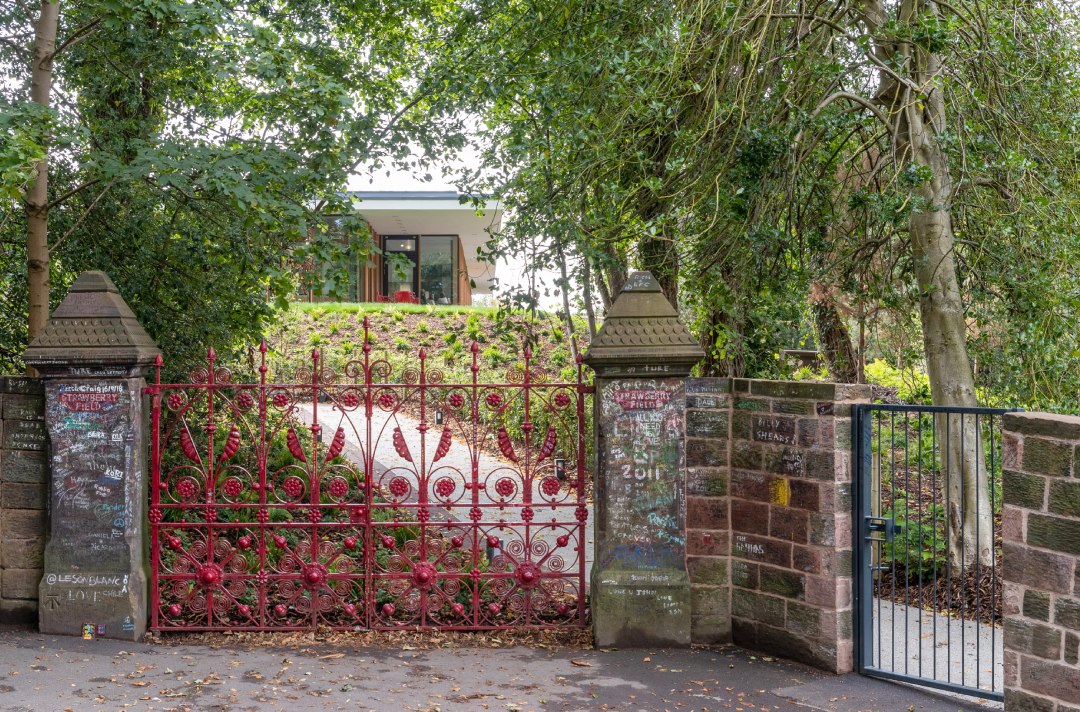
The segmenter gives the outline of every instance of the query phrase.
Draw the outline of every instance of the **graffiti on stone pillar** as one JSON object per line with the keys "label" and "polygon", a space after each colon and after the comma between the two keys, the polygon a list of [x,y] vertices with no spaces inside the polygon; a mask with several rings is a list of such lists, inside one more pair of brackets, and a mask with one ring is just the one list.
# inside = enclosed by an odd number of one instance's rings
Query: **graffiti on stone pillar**
{"label": "graffiti on stone pillar", "polygon": [[80,380],[50,383],[48,404],[53,473],[51,503],[55,525],[53,535],[70,539],[73,545],[99,563],[124,554],[128,507],[124,482],[133,456],[132,391],[127,382],[112,380]]}
{"label": "graffiti on stone pillar", "polygon": [[681,379],[669,378],[645,379],[614,379],[601,388],[601,413],[607,428],[604,482],[609,500],[605,535],[608,540],[607,563],[642,569],[670,567],[684,555],[685,537],[681,525],[684,517],[683,466],[684,399]]}

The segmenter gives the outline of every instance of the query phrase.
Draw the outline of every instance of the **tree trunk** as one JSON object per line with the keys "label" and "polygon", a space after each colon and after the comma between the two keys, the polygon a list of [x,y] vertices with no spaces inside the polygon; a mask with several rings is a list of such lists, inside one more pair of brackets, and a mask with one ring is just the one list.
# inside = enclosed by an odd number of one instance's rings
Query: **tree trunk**
{"label": "tree trunk", "polygon": [[585,310],[587,317],[588,334],[590,342],[596,335],[597,328],[596,323],[595,308],[593,303],[592,284],[593,279],[591,266],[587,256],[582,259],[583,268],[582,279],[582,284]]}
{"label": "tree trunk", "polygon": [[605,314],[610,308],[624,287],[628,273],[625,261],[610,244],[604,244],[604,251],[608,257],[603,264],[599,265],[596,276]]}
{"label": "tree trunk", "polygon": [[674,307],[678,309],[678,257],[674,241],[660,237],[644,238],[638,243],[639,261],[642,268],[650,271],[657,280],[664,295]]}
{"label": "tree trunk", "polygon": [[[50,277],[48,233],[48,154],[37,164],[34,178],[26,195],[25,208],[27,223],[27,270],[29,307],[28,330],[28,341],[32,341],[46,326],[49,314]],[[35,27],[35,36],[31,72],[31,101],[45,107],[49,107],[52,84],[52,68],[58,23],[59,3],[52,0],[42,0],[40,16]]]}
{"label": "tree trunk", "polygon": [[[899,167],[914,166],[927,176],[915,189],[921,202],[910,216],[910,239],[919,299],[926,366],[934,405],[975,406],[977,402],[972,368],[966,347],[966,321],[954,255],[955,241],[951,223],[952,178],[939,138],[946,128],[946,111],[940,77],[942,70],[941,56],[907,43],[885,48],[886,56],[901,58],[900,66],[911,68],[908,77],[918,92],[883,77],[878,87],[899,86],[897,90],[878,91],[878,98],[890,97],[886,104],[895,138],[895,161]],[[935,423],[943,468],[942,497],[946,507],[948,554],[951,564],[967,566],[976,561],[989,566],[993,560],[993,526],[981,437],[974,415],[938,417]],[[903,0],[900,9],[900,23],[911,23],[924,11],[937,12],[936,5],[918,0]],[[873,14],[882,19],[886,14],[879,0],[875,1]]]}
{"label": "tree trunk", "polygon": [[[920,311],[927,368],[934,405],[977,406],[973,374],[966,348],[966,325],[952,251],[954,241],[948,211],[941,210],[913,214],[911,220],[911,238],[920,293]],[[969,567],[977,558],[982,565],[989,566],[993,560],[993,523],[989,495],[989,482],[977,419],[972,415],[953,415],[938,418],[935,424],[944,474],[942,498],[946,508],[949,561]]]}
{"label": "tree trunk", "polygon": [[818,339],[818,347],[825,359],[829,372],[830,380],[839,383],[855,383],[858,379],[857,363],[846,324],[839,314],[836,302],[830,289],[819,283],[814,283],[811,287],[809,299]]}

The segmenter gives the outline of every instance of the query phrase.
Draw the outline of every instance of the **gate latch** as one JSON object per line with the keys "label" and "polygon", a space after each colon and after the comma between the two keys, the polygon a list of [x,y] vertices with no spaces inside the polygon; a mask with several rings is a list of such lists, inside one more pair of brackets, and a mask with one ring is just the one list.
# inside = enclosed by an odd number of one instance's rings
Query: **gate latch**
{"label": "gate latch", "polygon": [[[890,543],[894,540],[895,535],[898,528],[894,520],[890,518],[868,516],[865,518],[867,533],[866,539],[869,541],[874,541]],[[874,533],[879,533],[883,536],[875,536]]]}

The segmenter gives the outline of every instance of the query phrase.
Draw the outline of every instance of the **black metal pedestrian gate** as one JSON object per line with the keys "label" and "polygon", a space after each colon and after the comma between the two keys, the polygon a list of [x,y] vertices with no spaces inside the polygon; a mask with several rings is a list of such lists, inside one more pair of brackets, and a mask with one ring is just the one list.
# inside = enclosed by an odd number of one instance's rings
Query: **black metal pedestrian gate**
{"label": "black metal pedestrian gate", "polygon": [[997,700],[1003,699],[1003,658],[1001,562],[1001,417],[1006,409],[864,404],[854,408],[855,590],[856,668],[863,674]]}

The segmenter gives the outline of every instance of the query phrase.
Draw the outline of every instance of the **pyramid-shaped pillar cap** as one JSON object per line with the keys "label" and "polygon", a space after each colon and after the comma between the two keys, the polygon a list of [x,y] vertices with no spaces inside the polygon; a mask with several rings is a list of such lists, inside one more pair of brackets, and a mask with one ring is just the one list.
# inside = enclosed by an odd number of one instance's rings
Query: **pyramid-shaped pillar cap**
{"label": "pyramid-shaped pillar cap", "polygon": [[602,326],[590,344],[583,360],[601,375],[609,374],[666,375],[687,375],[694,364],[704,358],[704,352],[697,341],[679,319],[677,312],[664,295],[655,277],[648,271],[632,272],[607,314]]}
{"label": "pyramid-shaped pillar cap", "polygon": [[107,371],[152,364],[160,351],[143,328],[111,279],[102,271],[82,272],[71,287],[67,296],[52,314],[46,327],[30,344],[24,354],[24,362],[44,373],[58,373]]}

